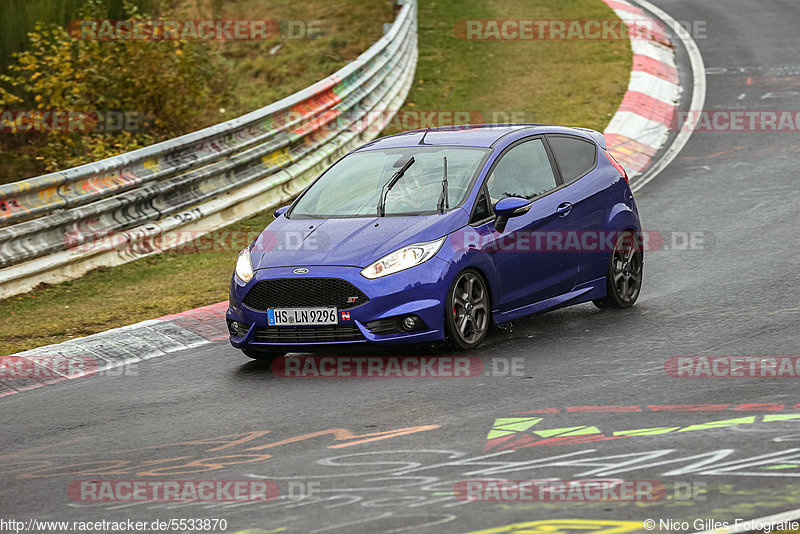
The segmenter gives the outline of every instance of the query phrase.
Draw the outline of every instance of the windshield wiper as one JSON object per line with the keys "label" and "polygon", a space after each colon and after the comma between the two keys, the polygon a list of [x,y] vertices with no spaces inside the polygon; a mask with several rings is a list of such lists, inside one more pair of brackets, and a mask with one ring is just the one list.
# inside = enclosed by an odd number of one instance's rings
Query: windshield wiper
{"label": "windshield wiper", "polygon": [[415,161],[414,157],[411,157],[403,166],[401,169],[394,174],[381,191],[377,211],[378,217],[383,217],[385,214],[385,205],[386,197],[389,192]]}
{"label": "windshield wiper", "polygon": [[444,213],[445,209],[449,209],[448,181],[447,166],[447,159],[445,156],[443,159],[443,169],[442,190],[437,206],[437,208],[440,213]]}

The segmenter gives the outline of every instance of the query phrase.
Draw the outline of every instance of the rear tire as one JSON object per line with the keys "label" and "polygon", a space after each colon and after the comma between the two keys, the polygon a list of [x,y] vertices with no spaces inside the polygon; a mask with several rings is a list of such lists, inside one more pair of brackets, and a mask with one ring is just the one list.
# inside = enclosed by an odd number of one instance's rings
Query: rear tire
{"label": "rear tire", "polygon": [[268,363],[275,359],[285,355],[285,353],[275,352],[262,351],[250,349],[242,349],[242,352],[247,356],[255,360],[264,362]]}
{"label": "rear tire", "polygon": [[606,285],[607,293],[606,297],[594,300],[592,304],[601,309],[624,309],[633,306],[641,292],[643,268],[643,254],[641,242],[633,231],[626,231],[621,233],[610,256],[606,274]]}

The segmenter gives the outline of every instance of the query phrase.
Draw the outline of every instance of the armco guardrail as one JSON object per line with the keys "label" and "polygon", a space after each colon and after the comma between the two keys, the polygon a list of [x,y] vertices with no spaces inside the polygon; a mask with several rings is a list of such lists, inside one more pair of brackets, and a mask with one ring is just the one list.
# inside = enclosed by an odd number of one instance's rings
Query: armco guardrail
{"label": "armco guardrail", "polygon": [[[164,142],[90,164],[0,187],[0,298],[22,293],[42,282],[56,282],[75,277],[97,266],[123,263],[149,253],[124,245],[180,228],[199,236],[257,211],[288,201],[333,161],[356,146],[375,137],[380,130],[375,123],[386,118],[388,110],[397,110],[402,105],[413,80],[417,57],[416,0],[405,0],[396,18],[383,37],[359,57],[329,77],[282,100],[238,118]],[[97,236],[113,235],[115,246],[111,251]]]}

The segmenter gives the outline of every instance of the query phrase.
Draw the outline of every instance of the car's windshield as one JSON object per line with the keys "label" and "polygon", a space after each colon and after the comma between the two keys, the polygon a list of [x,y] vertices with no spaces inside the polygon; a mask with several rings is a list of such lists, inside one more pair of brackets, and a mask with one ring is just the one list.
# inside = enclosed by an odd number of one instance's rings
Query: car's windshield
{"label": "car's windshield", "polygon": [[291,218],[373,217],[377,215],[381,193],[392,177],[406,165],[413,156],[414,161],[385,196],[385,216],[436,213],[443,186],[444,158],[447,158],[448,198],[450,209],[458,205],[466,198],[473,178],[488,151],[480,148],[414,146],[413,147],[364,151],[348,155],[333,166],[305,192],[291,211]]}

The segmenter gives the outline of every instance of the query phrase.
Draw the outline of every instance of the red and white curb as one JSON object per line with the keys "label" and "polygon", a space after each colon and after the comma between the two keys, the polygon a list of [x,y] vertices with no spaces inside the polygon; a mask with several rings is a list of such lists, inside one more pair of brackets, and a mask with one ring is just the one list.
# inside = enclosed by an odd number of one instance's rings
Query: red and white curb
{"label": "red and white curb", "polygon": [[45,346],[8,356],[0,357],[0,396],[5,396],[53,383],[76,378],[90,378],[101,372],[217,341],[228,338],[225,314],[229,303],[226,301],[118,328],[57,344]]}
{"label": "red and white curb", "polygon": [[[619,108],[604,132],[608,150],[625,168],[631,177],[641,174],[648,167],[659,150],[668,141],[680,99],[681,89],[674,51],[664,30],[664,22],[655,20],[641,9],[623,0],[603,0],[630,27],[639,31],[630,31],[633,56],[633,66],[627,91]],[[649,35],[643,36],[641,30],[644,26],[655,29]]]}

